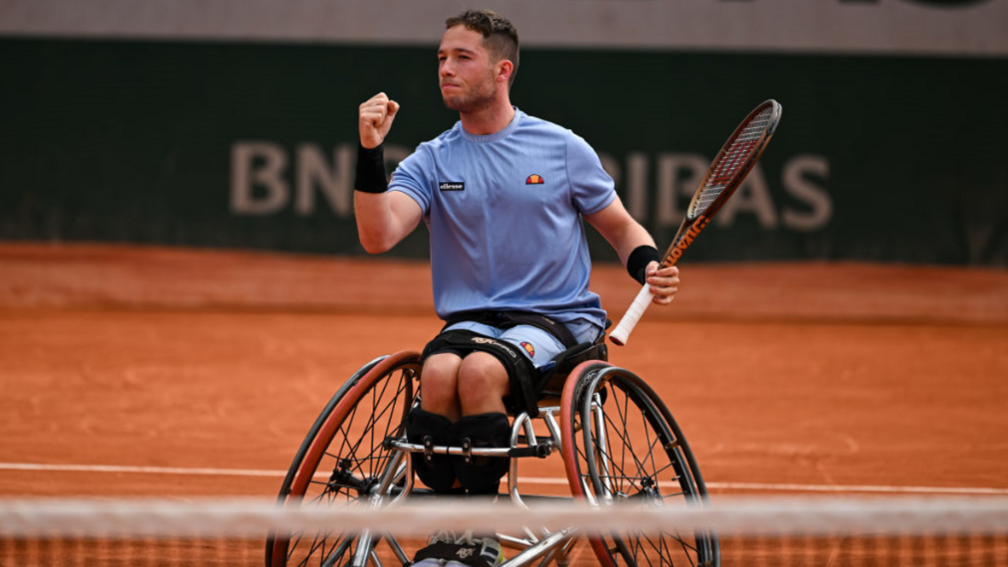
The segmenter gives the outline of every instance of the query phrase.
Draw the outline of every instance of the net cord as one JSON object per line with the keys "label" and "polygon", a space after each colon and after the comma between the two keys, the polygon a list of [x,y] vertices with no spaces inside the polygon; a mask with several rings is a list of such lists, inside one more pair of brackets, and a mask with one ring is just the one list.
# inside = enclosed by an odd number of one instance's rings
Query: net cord
{"label": "net cord", "polygon": [[1008,532],[1008,498],[757,498],[721,498],[704,507],[618,505],[595,509],[574,501],[548,502],[531,506],[531,511],[505,504],[438,501],[437,505],[407,503],[382,509],[360,504],[352,507],[278,507],[273,500],[231,499],[201,501],[54,499],[0,500],[0,537],[259,537],[268,532],[292,533],[376,530],[405,535],[425,535],[434,525],[442,529],[510,531],[533,525],[588,530],[657,532],[662,531],[715,531],[720,535],[827,535],[841,533],[893,535],[928,533],[990,534]]}

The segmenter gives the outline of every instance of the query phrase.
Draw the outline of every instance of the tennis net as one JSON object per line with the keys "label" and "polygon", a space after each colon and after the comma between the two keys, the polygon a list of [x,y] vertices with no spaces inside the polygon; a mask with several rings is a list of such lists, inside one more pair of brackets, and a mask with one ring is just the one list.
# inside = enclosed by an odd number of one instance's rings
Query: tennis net
{"label": "tennis net", "polygon": [[[663,565],[662,534],[697,534],[701,537],[671,539],[714,542],[716,553],[705,556],[715,565],[821,566],[850,565],[943,566],[1008,565],[1008,498],[745,498],[720,496],[704,507],[612,505],[594,509],[574,502],[553,500],[530,504],[531,510],[498,503],[426,501],[379,508],[361,506],[338,508],[318,506],[280,507],[273,501],[241,499],[184,501],[124,499],[0,499],[0,566],[7,566],[272,565],[291,564],[328,565],[313,555],[303,561],[294,553],[276,552],[291,538],[305,539],[312,545],[336,549],[341,541],[352,547],[341,566],[353,556],[353,546],[368,540],[366,556],[375,565],[399,565],[408,560],[434,528],[500,533],[510,560],[533,565],[562,555],[573,565],[599,565],[588,539],[592,534],[655,534],[639,538],[607,537],[606,542],[644,541],[627,552],[642,565]],[[521,546],[546,539],[558,533],[568,542],[559,553],[525,561]]]}

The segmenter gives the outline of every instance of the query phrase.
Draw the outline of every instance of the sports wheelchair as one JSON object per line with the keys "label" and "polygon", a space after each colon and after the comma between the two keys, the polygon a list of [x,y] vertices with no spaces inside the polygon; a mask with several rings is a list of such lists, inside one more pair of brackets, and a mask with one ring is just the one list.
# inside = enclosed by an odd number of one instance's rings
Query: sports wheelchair
{"label": "sports wheelchair", "polygon": [[[419,403],[420,353],[407,351],[380,357],[363,366],[340,387],[317,418],[297,452],[283,482],[278,499],[278,506],[331,506],[366,502],[370,506],[384,506],[433,494],[415,483],[410,453],[510,457],[506,494],[497,497],[526,508],[536,499],[551,497],[521,494],[519,469],[521,462],[560,454],[572,497],[600,507],[625,503],[644,506],[676,504],[704,506],[708,495],[694,456],[672,414],[647,383],[629,370],[609,365],[604,336],[593,343],[582,343],[562,352],[540,376],[537,401],[527,409],[513,412],[510,447],[484,448],[409,444],[404,430],[408,412]],[[601,566],[665,565],[720,566],[720,548],[715,533],[640,532],[586,533],[570,529],[551,530],[541,527],[526,527],[520,535],[497,534],[504,549],[516,550],[502,567],[570,563],[575,545],[586,538]],[[266,542],[266,567],[321,565],[326,566],[411,565],[406,548],[393,534],[364,530],[353,533],[271,533]]]}

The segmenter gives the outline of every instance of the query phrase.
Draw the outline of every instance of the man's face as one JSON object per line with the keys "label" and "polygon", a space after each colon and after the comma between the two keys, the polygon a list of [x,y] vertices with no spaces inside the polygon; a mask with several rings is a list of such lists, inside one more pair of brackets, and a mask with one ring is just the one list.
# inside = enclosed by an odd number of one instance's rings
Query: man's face
{"label": "man's face", "polygon": [[495,79],[495,71],[496,67],[482,43],[483,36],[479,32],[470,30],[461,24],[446,30],[438,51],[439,67],[439,82],[443,99],[447,108],[461,112],[470,112],[488,106],[493,99],[497,85]]}

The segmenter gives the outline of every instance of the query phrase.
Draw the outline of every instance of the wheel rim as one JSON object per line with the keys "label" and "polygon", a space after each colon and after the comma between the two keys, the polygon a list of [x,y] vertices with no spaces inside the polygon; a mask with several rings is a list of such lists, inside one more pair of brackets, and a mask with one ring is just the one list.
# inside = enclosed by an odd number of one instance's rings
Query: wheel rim
{"label": "wheel rim", "polygon": [[[685,441],[670,414],[651,389],[632,373],[618,368],[608,367],[590,372],[571,393],[572,399],[565,412],[565,454],[569,480],[573,492],[599,505],[652,506],[701,504],[706,497],[706,491]],[[716,541],[705,534],[619,532],[593,535],[589,540],[602,565],[716,565]]]}
{"label": "wheel rim", "polygon": [[[371,505],[391,495],[375,495],[379,477],[390,465],[395,452],[384,447],[386,437],[402,437],[406,415],[416,399],[414,381],[419,374],[419,357],[414,353],[402,353],[385,358],[348,390],[319,431],[295,478],[286,505],[298,507]],[[272,565],[345,565],[357,552],[357,533],[282,533],[274,536]],[[405,472],[403,467],[398,472],[397,483]]]}

